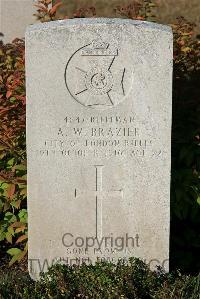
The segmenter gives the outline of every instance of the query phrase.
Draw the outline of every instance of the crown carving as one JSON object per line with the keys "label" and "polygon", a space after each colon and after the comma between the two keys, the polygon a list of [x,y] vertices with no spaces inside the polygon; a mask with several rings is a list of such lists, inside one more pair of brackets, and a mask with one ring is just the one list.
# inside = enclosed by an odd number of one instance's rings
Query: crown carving
{"label": "crown carving", "polygon": [[95,40],[94,42],[93,40],[92,47],[95,49],[99,49],[104,50],[108,49],[109,45],[109,44],[104,42]]}

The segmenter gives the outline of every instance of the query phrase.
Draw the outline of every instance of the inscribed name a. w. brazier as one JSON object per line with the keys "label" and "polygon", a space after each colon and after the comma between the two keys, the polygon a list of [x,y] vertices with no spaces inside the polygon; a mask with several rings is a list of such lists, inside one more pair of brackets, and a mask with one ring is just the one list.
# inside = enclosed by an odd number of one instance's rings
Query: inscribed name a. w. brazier
{"label": "inscribed name a. w. brazier", "polygon": [[126,261],[132,256],[141,258],[152,266],[161,265],[168,269],[169,247],[170,178],[171,148],[171,104],[172,82],[172,34],[170,28],[162,25],[138,21],[114,19],[79,19],[53,22],[30,26],[26,34],[27,125],[28,183],[29,238],[29,270],[32,278],[38,278],[40,272],[57,262],[69,264],[93,263],[97,260],[107,260],[115,263],[120,259]]}

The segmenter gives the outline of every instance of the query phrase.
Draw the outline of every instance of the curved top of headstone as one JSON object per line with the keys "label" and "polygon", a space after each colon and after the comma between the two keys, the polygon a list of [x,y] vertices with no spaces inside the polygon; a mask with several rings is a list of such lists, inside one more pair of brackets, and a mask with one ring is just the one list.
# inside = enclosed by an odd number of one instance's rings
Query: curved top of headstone
{"label": "curved top of headstone", "polygon": [[77,18],[73,19],[69,19],[54,21],[41,23],[28,26],[26,32],[33,31],[42,30],[46,30],[59,27],[67,27],[71,25],[71,26],[86,25],[99,24],[99,25],[103,24],[110,25],[125,25],[142,26],[147,28],[148,29],[159,30],[169,32],[171,32],[171,27],[169,26],[151,22],[136,20],[117,18]]}

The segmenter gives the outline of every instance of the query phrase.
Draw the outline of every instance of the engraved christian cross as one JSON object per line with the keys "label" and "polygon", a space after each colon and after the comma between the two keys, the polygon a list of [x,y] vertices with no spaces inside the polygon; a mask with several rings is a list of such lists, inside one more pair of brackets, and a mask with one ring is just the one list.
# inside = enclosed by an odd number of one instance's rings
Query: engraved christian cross
{"label": "engraved christian cross", "polygon": [[[82,190],[81,189],[80,194],[86,196],[94,196],[94,197],[96,201],[96,238],[101,239],[102,237],[102,221],[103,203],[103,199],[110,197],[119,197],[123,198],[123,189],[117,190],[115,190],[103,191],[103,170],[104,166],[102,165],[94,165],[95,171],[96,180],[95,181],[96,187],[95,185],[95,190]],[[75,189],[75,198],[79,198],[79,190]]]}

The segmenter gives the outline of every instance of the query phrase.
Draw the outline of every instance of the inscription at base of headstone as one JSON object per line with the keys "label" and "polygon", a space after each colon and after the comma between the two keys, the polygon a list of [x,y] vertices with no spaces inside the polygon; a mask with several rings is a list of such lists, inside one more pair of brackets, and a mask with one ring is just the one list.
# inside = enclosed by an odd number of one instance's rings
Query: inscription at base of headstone
{"label": "inscription at base of headstone", "polygon": [[171,137],[172,51],[172,32],[168,26],[138,21],[114,19],[79,19],[46,23],[30,26],[26,34],[27,126],[28,188],[29,236],[29,272],[34,279],[38,279],[40,273],[57,262],[72,265],[106,260],[115,263],[120,259],[127,263],[130,257],[139,257],[152,267],[161,266],[168,272],[169,248],[170,193]]}

